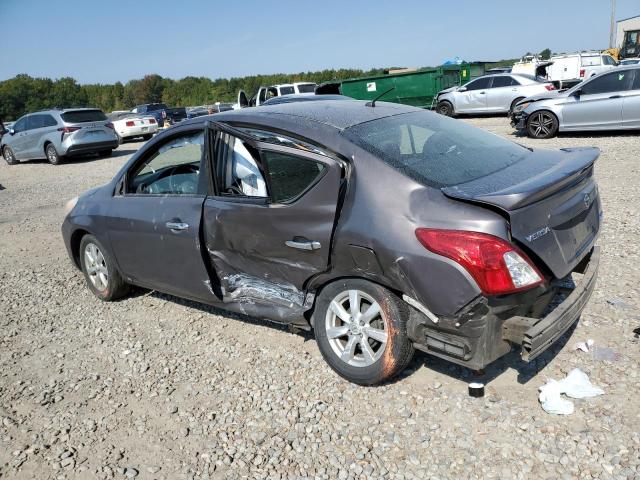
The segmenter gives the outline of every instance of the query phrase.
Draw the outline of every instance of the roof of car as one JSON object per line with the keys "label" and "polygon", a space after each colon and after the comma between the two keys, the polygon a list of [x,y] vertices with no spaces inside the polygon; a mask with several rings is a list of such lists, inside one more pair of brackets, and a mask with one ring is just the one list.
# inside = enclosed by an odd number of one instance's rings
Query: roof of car
{"label": "roof of car", "polygon": [[248,108],[220,113],[210,116],[199,117],[193,120],[180,122],[183,124],[201,122],[206,120],[239,122],[248,117],[265,117],[276,115],[292,117],[292,121],[297,121],[301,118],[331,126],[339,130],[343,130],[356,125],[381,118],[406,113],[425,110],[414,107],[393,103],[379,101],[375,103],[375,107],[365,106],[368,102],[355,100],[351,101],[337,100],[330,100],[326,101],[298,102]]}

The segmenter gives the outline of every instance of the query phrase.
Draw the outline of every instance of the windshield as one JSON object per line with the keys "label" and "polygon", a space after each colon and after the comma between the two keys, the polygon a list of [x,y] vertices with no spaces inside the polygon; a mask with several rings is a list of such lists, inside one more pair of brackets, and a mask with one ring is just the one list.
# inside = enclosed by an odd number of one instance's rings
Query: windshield
{"label": "windshield", "polygon": [[427,111],[407,113],[379,119],[354,126],[345,130],[343,134],[352,141],[404,174],[421,183],[438,188],[461,184],[486,176],[510,166],[522,160],[530,152],[526,148],[498,136],[468,125],[462,121],[453,119]]}
{"label": "windshield", "polygon": [[80,110],[76,111],[68,111],[61,114],[63,121],[69,123],[73,123],[94,122],[107,120],[106,115],[100,110]]}

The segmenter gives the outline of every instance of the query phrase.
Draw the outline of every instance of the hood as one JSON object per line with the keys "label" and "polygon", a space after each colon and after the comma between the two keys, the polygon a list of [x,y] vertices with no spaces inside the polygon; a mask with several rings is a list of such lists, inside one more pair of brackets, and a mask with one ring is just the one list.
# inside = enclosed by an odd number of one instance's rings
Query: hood
{"label": "hood", "polygon": [[439,91],[438,94],[438,95],[450,92],[452,92],[458,89],[460,87],[458,86],[454,86],[449,88]]}
{"label": "hood", "polygon": [[547,100],[556,98],[566,96],[566,91],[561,92],[557,90],[546,91],[546,92],[530,96],[518,102],[518,105],[525,103],[531,102],[535,102],[543,100]]}

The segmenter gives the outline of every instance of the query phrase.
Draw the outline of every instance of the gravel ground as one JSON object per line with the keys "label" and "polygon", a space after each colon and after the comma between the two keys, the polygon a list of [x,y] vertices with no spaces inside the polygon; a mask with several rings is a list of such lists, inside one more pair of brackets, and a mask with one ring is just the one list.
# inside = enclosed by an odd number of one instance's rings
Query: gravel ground
{"label": "gravel ground", "polygon": [[[573,335],[531,365],[523,364],[515,352],[495,363],[483,376],[423,354],[417,354],[409,369],[395,382],[372,388],[357,387],[340,379],[325,365],[311,336],[249,318],[245,318],[155,292],[140,292],[117,303],[101,303],[85,288],[83,276],[69,263],[59,232],[65,200],[110,178],[140,144],[126,143],[109,159],[89,159],[54,167],[38,160],[12,167],[0,164],[0,275],[0,478],[118,478],[163,479],[309,478],[332,479],[373,478],[640,478],[640,408],[639,341],[633,330],[640,327],[638,284],[640,278],[638,246],[639,233],[640,135],[565,136],[547,141],[518,140],[527,145],[554,148],[595,144],[603,150],[596,171],[606,214],[599,243],[604,249],[598,286]],[[537,388],[551,378],[560,379],[577,366],[607,393],[597,398],[576,401],[575,413],[566,417],[547,415],[537,401]],[[464,120],[513,139],[506,117]],[[487,381],[486,398],[474,399],[467,396],[467,383],[474,380]],[[598,354],[571,351],[573,342],[594,338]]]}

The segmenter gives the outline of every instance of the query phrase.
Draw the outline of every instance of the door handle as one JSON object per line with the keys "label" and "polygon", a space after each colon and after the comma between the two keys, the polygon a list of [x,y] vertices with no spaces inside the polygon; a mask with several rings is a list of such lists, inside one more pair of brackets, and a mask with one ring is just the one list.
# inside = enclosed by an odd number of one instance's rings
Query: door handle
{"label": "door handle", "polygon": [[622,98],[622,96],[620,95],[614,95],[607,98],[612,99]]}
{"label": "door handle", "polygon": [[477,92],[480,94],[485,94],[485,92],[483,91],[481,92]]}
{"label": "door handle", "polygon": [[186,223],[178,222],[166,222],[166,227],[175,232],[187,230],[190,226]]}
{"label": "door handle", "polygon": [[317,241],[308,241],[310,240],[302,241],[289,240],[285,241],[285,245],[292,248],[311,251],[321,249],[321,244]]}

